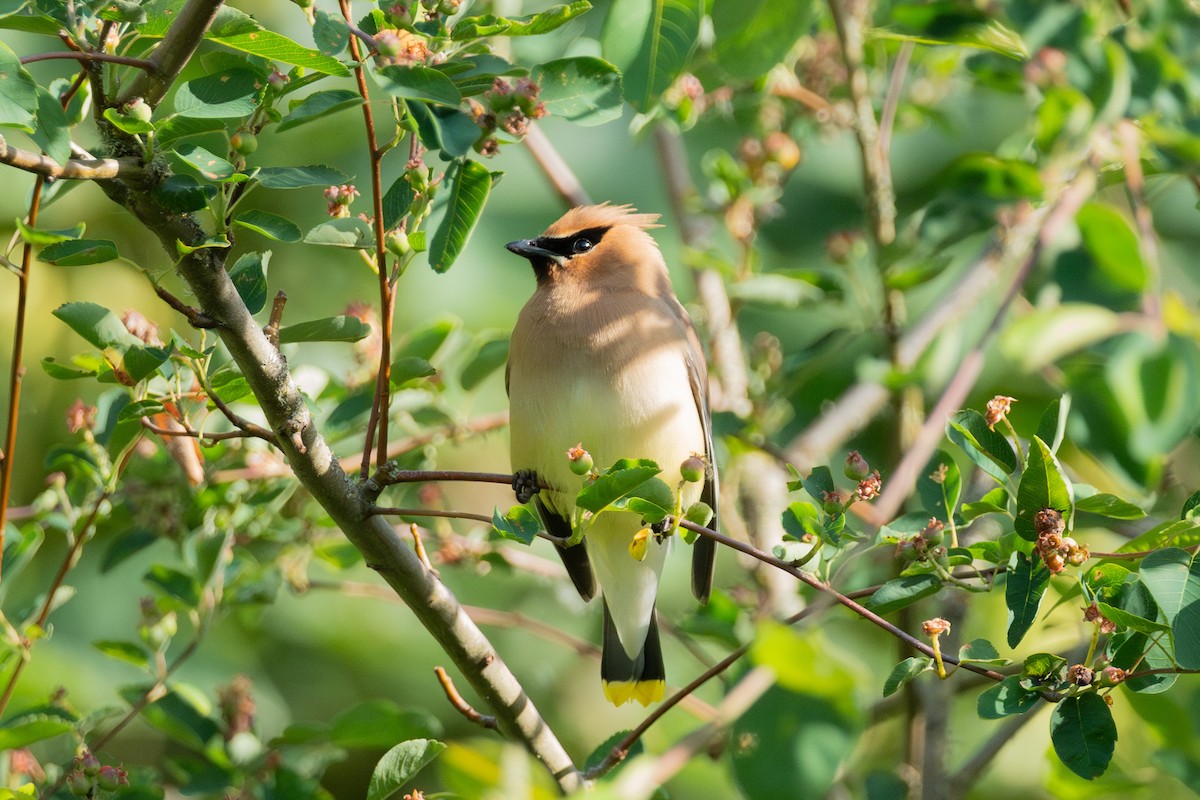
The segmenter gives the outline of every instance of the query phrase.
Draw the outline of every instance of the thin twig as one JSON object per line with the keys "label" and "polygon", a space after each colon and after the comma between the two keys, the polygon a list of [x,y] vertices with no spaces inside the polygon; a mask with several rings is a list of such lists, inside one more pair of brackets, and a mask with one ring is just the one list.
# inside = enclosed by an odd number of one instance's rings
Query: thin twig
{"label": "thin twig", "polygon": [[588,194],[573,171],[536,124],[531,122],[524,142],[540,168],[549,180],[561,199],[570,206],[588,205],[592,202]]}
{"label": "thin twig", "polygon": [[[349,44],[351,56],[358,63],[354,70],[358,92],[363,100],[362,109],[368,148],[373,214],[372,226],[374,237],[380,308],[380,354],[376,380],[376,391],[363,450],[363,459],[360,469],[360,477],[366,480],[369,470],[372,436],[375,432],[375,462],[377,469],[386,462],[390,400],[391,339],[394,313],[394,293],[388,277],[387,260],[388,252],[385,246],[382,175],[381,163],[383,154],[378,145],[376,128],[359,42],[356,38],[351,38]],[[348,25],[353,24],[350,0],[339,0],[342,14]]]}
{"label": "thin twig", "polygon": [[215,443],[227,440],[249,438],[260,438],[258,434],[242,430],[218,432],[206,432],[198,431],[188,428],[173,429],[163,428],[156,425],[144,416],[141,420],[141,426],[148,431],[162,437],[170,437],[203,439],[210,443]]}
{"label": "thin twig", "polygon": [[111,158],[82,160],[72,159],[61,164],[48,156],[8,145],[4,137],[0,135],[0,162],[45,178],[80,180],[104,180],[118,178],[139,179],[145,172],[134,158]]}
{"label": "thin twig", "polygon": [[[711,361],[719,392],[715,392],[711,402],[714,408],[729,410],[744,416],[750,412],[748,371],[740,337],[723,279],[718,273],[711,269],[694,268],[692,272],[698,300],[705,314],[705,326],[708,331]],[[688,249],[703,250],[707,236],[705,224],[699,216],[691,212],[689,207],[698,194],[689,172],[683,142],[679,134],[664,124],[654,126],[653,132],[660,165],[663,172],[673,216],[679,229],[682,242]]]}
{"label": "thin twig", "polygon": [[484,515],[461,511],[434,509],[387,507],[372,507],[369,512],[371,515],[382,516],[399,516],[432,517],[471,520],[491,524],[492,518]]}
{"label": "thin twig", "polygon": [[1129,200],[1138,230],[1138,246],[1147,274],[1147,291],[1142,292],[1142,306],[1144,314],[1158,323],[1160,335],[1164,334],[1161,303],[1159,299],[1162,280],[1158,249],[1158,240],[1153,221],[1152,213],[1145,197],[1145,179],[1140,159],[1139,146],[1140,132],[1136,125],[1126,118],[1116,124],[1116,132],[1123,151],[1125,183]]}
{"label": "thin twig", "polygon": [[900,96],[915,45],[909,41],[903,41],[893,64],[887,92],[881,112],[879,128],[879,145],[884,163],[890,163],[890,148]]}
{"label": "thin twig", "polygon": [[[29,290],[29,280],[32,261],[32,246],[28,241],[23,244],[21,268],[17,276],[18,283],[16,317],[14,321],[14,336],[12,348],[9,393],[9,405],[3,457],[0,463],[0,555],[4,549],[8,507],[11,496],[13,473],[16,461],[15,452],[21,394],[24,374],[23,351]],[[39,176],[35,181],[27,221],[30,227],[36,227],[45,179]],[[0,712],[7,701],[8,691],[0,705]]]}
{"label": "thin twig", "polygon": [[498,725],[495,717],[481,714],[468,704],[455,687],[451,679],[443,667],[437,666],[434,670],[438,680],[449,702],[458,711],[469,721],[490,730],[498,730]]}
{"label": "thin twig", "polygon": [[1020,292],[1045,247],[1057,233],[1061,226],[1071,219],[1094,189],[1093,173],[1085,171],[1070,182],[1053,206],[1031,248],[1010,282],[1007,290],[989,325],[971,350],[961,361],[958,369],[902,459],[890,475],[884,491],[874,506],[876,523],[891,520],[914,489],[919,475],[944,435],[946,421],[963,403],[984,368],[984,350],[998,334],[1012,304]]}
{"label": "thin twig", "polygon": [[277,292],[273,302],[268,323],[263,332],[274,345],[278,346],[279,342],[279,332],[287,299],[286,293],[282,290]]}
{"label": "thin twig", "polygon": [[153,285],[156,295],[172,308],[184,316],[192,327],[199,329],[211,329],[218,328],[221,323],[204,312],[187,305],[159,284],[155,283]]}
{"label": "thin twig", "polygon": [[42,61],[58,59],[76,60],[82,63],[95,62],[113,63],[133,67],[147,71],[153,71],[157,69],[156,65],[152,62],[147,60],[96,51],[55,51],[25,56],[20,59],[20,64],[27,64]]}

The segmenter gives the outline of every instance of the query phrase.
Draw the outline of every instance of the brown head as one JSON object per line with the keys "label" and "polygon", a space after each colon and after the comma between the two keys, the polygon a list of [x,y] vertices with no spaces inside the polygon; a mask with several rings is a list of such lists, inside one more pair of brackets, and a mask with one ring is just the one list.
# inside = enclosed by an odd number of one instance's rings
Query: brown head
{"label": "brown head", "polygon": [[629,205],[614,206],[604,204],[573,208],[536,238],[507,243],[507,249],[528,259],[533,267],[540,289],[574,286],[596,290],[637,288],[649,294],[660,294],[669,281],[664,261],[656,243],[646,230],[657,226],[659,215],[639,213]]}

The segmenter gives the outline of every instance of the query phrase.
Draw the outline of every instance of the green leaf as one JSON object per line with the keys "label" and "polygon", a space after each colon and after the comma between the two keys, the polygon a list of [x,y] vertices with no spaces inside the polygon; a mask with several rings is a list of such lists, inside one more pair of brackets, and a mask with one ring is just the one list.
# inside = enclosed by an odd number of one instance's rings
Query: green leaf
{"label": "green leaf", "polygon": [[147,667],[149,663],[149,658],[144,647],[137,643],[108,640],[94,641],[91,645],[102,653],[116,659],[125,661],[141,668]]}
{"label": "green leaf", "polygon": [[805,501],[798,501],[790,504],[788,508],[783,512],[781,522],[786,535],[796,540],[802,540],[805,535],[820,537],[822,530],[819,513],[814,505]]}
{"label": "green leaf", "polygon": [[334,718],[329,735],[332,744],[346,748],[382,748],[389,747],[400,741],[441,734],[441,726],[437,719],[422,712],[403,710],[393,702],[386,700],[369,700],[340,713]]}
{"label": "green leaf", "polygon": [[229,272],[229,277],[250,314],[257,314],[265,307],[268,291],[266,273],[272,251],[246,253],[239,257]]}
{"label": "green leaf", "polygon": [[1099,202],[1089,202],[1078,211],[1075,218],[1084,247],[1096,268],[1102,273],[1108,285],[1118,290],[1139,294],[1146,288],[1149,272],[1142,258],[1137,235],[1123,214],[1113,207]]}
{"label": "green leaf", "polygon": [[1188,600],[1190,572],[1193,557],[1187,551],[1179,548],[1165,548],[1148,554],[1142,561],[1138,571],[1141,579],[1161,611],[1167,623],[1173,623],[1178,614]]}
{"label": "green leaf", "polygon": [[541,529],[540,521],[537,515],[525,506],[513,506],[502,518],[498,509],[494,510],[492,524],[492,531],[494,535],[528,545],[532,543],[537,534]]}
{"label": "green leaf", "polygon": [[0,126],[15,127],[30,133],[34,132],[38,103],[37,85],[30,73],[25,70],[16,54],[4,43],[0,41]]}
{"label": "green leaf", "polygon": [[374,73],[379,84],[386,93],[394,97],[412,100],[418,100],[456,107],[462,102],[462,95],[451,79],[439,70],[419,65],[402,66],[390,65],[378,69]]}
{"label": "green leaf", "polygon": [[1060,760],[1074,773],[1087,780],[1092,780],[1105,772],[1112,757],[1118,734],[1110,709],[1104,699],[1093,692],[1063,699],[1054,709],[1050,722],[1052,744]]}
{"label": "green leaf", "polygon": [[41,362],[41,366],[49,377],[59,380],[70,380],[82,378],[94,377],[97,373],[95,369],[82,369],[75,367],[70,367],[57,361],[52,357],[44,357]]}
{"label": "green leaf", "polygon": [[1025,713],[1037,705],[1041,695],[1035,690],[1030,690],[1021,685],[1021,676],[1011,675],[982,692],[977,699],[977,713],[981,719],[999,719],[1006,716]]}
{"label": "green leaf", "polygon": [[1195,511],[1200,505],[1200,491],[1196,491],[1187,499],[1182,507],[1180,515],[1180,520],[1186,520],[1193,515]]}
{"label": "green leaf", "polygon": [[1036,618],[1042,598],[1049,583],[1050,573],[1040,560],[1033,561],[1024,553],[1019,551],[1013,553],[1008,563],[1007,578],[1005,594],[1008,611],[1007,638],[1008,644],[1012,649],[1017,646],[1031,627]]}
{"label": "green leaf", "polygon": [[452,317],[446,317],[437,320],[400,338],[396,345],[395,350],[397,357],[414,357],[431,361],[452,334],[461,327],[461,321]]}
{"label": "green leaf", "polygon": [[560,59],[542,64],[534,69],[533,78],[541,88],[539,97],[550,114],[582,125],[597,125],[616,119],[621,115],[623,100],[621,72],[614,66],[600,58],[586,56]]}
{"label": "green leaf", "polygon": [[400,790],[401,787],[446,749],[446,745],[435,740],[423,739],[415,739],[398,744],[386,753],[376,766],[371,777],[366,800],[386,800]]}
{"label": "green leaf", "polygon": [[602,52],[605,58],[619,68],[623,75],[625,98],[638,112],[647,113],[657,104],[661,95],[675,80],[686,65],[699,38],[704,6],[702,0],[614,0],[610,8],[601,37]]}
{"label": "green leaf", "polygon": [[117,422],[137,422],[143,417],[162,412],[166,409],[160,399],[148,398],[137,401],[132,401],[121,409],[117,417]]}
{"label": "green leaf", "polygon": [[253,209],[240,214],[234,219],[234,224],[247,228],[271,239],[291,243],[298,242],[301,237],[301,232],[298,226],[290,220],[282,216],[263,210]]}
{"label": "green leaf", "polygon": [[933,669],[934,663],[932,658],[921,656],[913,656],[905,659],[894,667],[885,681],[882,696],[887,697],[893,694],[905,685],[926,671]]}
{"label": "green leaf", "polygon": [[333,114],[346,109],[362,105],[363,100],[357,92],[346,89],[331,90],[314,92],[296,103],[291,110],[278,124],[277,130],[281,132]]}
{"label": "green leaf", "polygon": [[1146,512],[1137,506],[1112,494],[1100,493],[1084,498],[1078,499],[1075,504],[1076,511],[1091,513],[1113,519],[1129,520],[1140,519],[1146,516]]}
{"label": "green leaf", "polygon": [[437,370],[431,363],[423,358],[414,356],[404,356],[394,360],[391,365],[390,378],[393,387],[398,388],[409,382],[436,374]]}
{"label": "green leaf", "polygon": [[819,506],[823,504],[825,495],[835,492],[836,488],[830,467],[822,465],[812,467],[809,475],[803,479],[802,484],[805,490]]}
{"label": "green leaf", "polygon": [[1066,659],[1052,653],[1034,653],[1024,659],[1021,677],[1040,683],[1055,683],[1061,681],[1064,676],[1064,670],[1067,665]]}
{"label": "green leaf", "polygon": [[631,494],[646,481],[660,473],[661,469],[655,462],[645,459],[621,459],[603,473],[593,482],[584,487],[577,495],[576,506],[595,513],[603,510],[618,500]]}
{"label": "green leaf", "polygon": [[961,647],[958,654],[959,661],[999,667],[1008,665],[1012,661],[1001,657],[993,644],[986,639],[978,638],[969,642]]}
{"label": "green leaf", "polygon": [[61,165],[71,158],[71,142],[69,129],[70,125],[65,112],[58,98],[45,89],[39,86],[37,90],[38,107],[36,128],[30,138],[52,159]]}
{"label": "green leaf", "polygon": [[712,21],[715,38],[713,53],[718,63],[726,73],[736,78],[754,80],[782,61],[808,31],[812,16],[812,3],[808,0],[720,0],[712,6]]}
{"label": "green leaf", "polygon": [[639,514],[645,523],[653,525],[661,522],[668,516],[674,513],[676,500],[675,495],[667,484],[656,477],[652,477],[641,484],[626,497],[613,503],[613,507]]}
{"label": "green leaf", "polygon": [[340,342],[357,342],[370,334],[370,327],[356,317],[348,315],[341,315],[294,324],[284,327],[279,330],[279,344],[299,342],[327,341]]}
{"label": "green leaf", "polygon": [[923,598],[936,594],[942,587],[942,581],[938,576],[930,573],[922,573],[893,579],[885,583],[866,601],[865,606],[879,614],[885,614],[901,609]]}
{"label": "green leaf", "polygon": [[445,214],[432,239],[429,258],[432,268],[439,273],[447,271],[462,252],[481,214],[491,188],[492,177],[487,168],[473,160],[466,159],[455,163],[448,173],[449,192]]}
{"label": "green leaf", "polygon": [[0,750],[7,752],[72,731],[75,726],[69,719],[48,714],[28,714],[9,721],[0,729]]}
{"label": "green leaf", "polygon": [[1007,477],[1016,470],[1017,460],[1011,445],[1005,437],[989,428],[983,416],[974,410],[966,409],[955,413],[948,422],[946,434],[951,441],[960,447],[973,462],[999,482],[1004,483]]}
{"label": "green leaf", "polygon": [[194,608],[199,604],[201,596],[201,587],[191,576],[179,570],[159,564],[152,566],[143,578],[148,584],[162,592],[166,595],[180,601],[189,608]]}
{"label": "green leaf", "polygon": [[1037,308],[1013,321],[999,337],[1000,349],[1023,373],[1032,373],[1051,365],[1068,355],[1095,344],[1120,332],[1124,324],[1120,315],[1111,309],[1087,303],[1075,302],[1057,304],[1047,308]]}
{"label": "green leaf", "polygon": [[97,15],[103,20],[127,23],[137,25],[146,21],[147,13],[140,3],[133,0],[105,0]]}
{"label": "green leaf", "polygon": [[964,503],[961,508],[961,513],[964,521],[969,522],[978,517],[990,513],[1008,514],[1008,491],[1002,487],[996,487],[988,492],[975,503]]}
{"label": "green leaf", "polygon": [[[616,746],[622,742],[629,734],[630,730],[621,730],[616,732],[594,749],[588,756],[582,768],[585,771],[593,770],[606,760]],[[633,745],[625,756],[624,760],[618,762],[609,774],[615,774],[619,772],[622,766],[645,752],[645,744],[640,738],[635,740]]]}
{"label": "green leaf", "polygon": [[502,333],[483,341],[475,352],[467,361],[460,374],[460,385],[467,390],[471,390],[478,386],[482,381],[506,363],[509,351],[509,338],[507,334]]}
{"label": "green leaf", "polygon": [[[1028,53],[1018,33],[1008,28],[995,19],[988,19],[986,23],[972,26],[951,32],[946,30],[943,35],[913,35],[882,28],[871,28],[869,40],[884,40],[905,41],[931,46],[948,45],[991,51],[1015,60],[1023,60],[1028,58]],[[963,4],[953,3],[930,3],[930,7],[947,7],[960,8]],[[917,4],[911,4],[903,8],[913,8]]]}
{"label": "green leaf", "polygon": [[1171,626],[1141,617],[1101,601],[1097,606],[1101,614],[1120,628],[1148,634],[1164,633],[1172,631]]}
{"label": "green leaf", "polygon": [[174,111],[182,117],[209,119],[226,119],[247,117],[256,110],[264,85],[256,73],[246,69],[232,69],[194,79],[181,85],[175,97]]}
{"label": "green leaf", "polygon": [[276,167],[266,167],[259,170],[255,177],[263,187],[273,189],[291,189],[309,187],[325,187],[350,183],[354,177],[334,167],[320,165],[312,166]]}
{"label": "green leaf", "polygon": [[1064,438],[1066,429],[1066,425],[1071,402],[1070,394],[1065,394],[1051,402],[1041,416],[1036,434],[1042,441],[1048,444],[1052,452],[1056,453]]}
{"label": "green leaf", "polygon": [[313,37],[319,51],[326,56],[338,56],[347,48],[351,34],[347,23],[341,16],[332,14],[320,8],[315,8],[313,31]]}
{"label": "green leaf", "polygon": [[1044,442],[1035,436],[1029,443],[1025,468],[1021,476],[1017,494],[1017,516],[1015,520],[1015,528],[1018,534],[1029,541],[1036,541],[1038,535],[1034,523],[1034,516],[1043,509],[1053,509],[1060,512],[1068,530],[1072,529],[1072,520],[1074,505],[1073,490],[1054,454]]}
{"label": "green leaf", "polygon": [[359,249],[366,249],[375,245],[374,232],[367,223],[357,217],[346,217],[319,224],[307,232],[303,241],[308,244]]}
{"label": "green leaf", "polygon": [[[347,77],[350,71],[338,59],[303,46],[276,32],[265,29],[246,13],[224,6],[205,38],[239,51],[334,76]],[[171,18],[155,19],[163,15],[150,14],[150,22],[164,27],[157,28],[157,35],[161,36]],[[143,28],[142,35],[155,35]]]}
{"label": "green leaf", "polygon": [[208,183],[200,183],[193,175],[177,174],[169,177],[154,188],[154,197],[168,209],[182,214],[199,210],[206,207],[210,199],[216,196],[218,188]]}
{"label": "green leaf", "polygon": [[80,223],[73,228],[60,230],[50,230],[31,227],[19,219],[13,219],[22,240],[35,246],[45,246],[57,243],[80,238],[86,227],[84,223]]}
{"label": "green leaf", "polygon": [[78,266],[96,264],[116,260],[119,256],[115,244],[108,240],[76,239],[49,245],[40,252],[39,259],[44,262],[58,266]]}
{"label": "green leaf", "polygon": [[104,118],[120,131],[132,135],[139,135],[151,133],[156,129],[152,122],[135,117],[131,115],[122,113],[115,108],[106,108],[103,113]]}
{"label": "green leaf", "polygon": [[402,217],[407,214],[415,197],[415,191],[405,177],[401,176],[394,181],[383,197],[383,220],[384,228],[389,230],[395,227]]}
{"label": "green leaf", "polygon": [[1122,545],[1116,552],[1121,553],[1133,553],[1160,549],[1167,546],[1188,547],[1200,542],[1200,519],[1190,518],[1181,520],[1169,520],[1154,527]]}
{"label": "green leaf", "polygon": [[443,106],[437,106],[421,101],[409,100],[404,102],[416,124],[422,144],[429,150],[439,150],[448,158],[459,158],[470,152],[474,144],[481,135],[481,129],[470,116],[457,109]]}
{"label": "green leaf", "polygon": [[586,0],[579,0],[568,5],[555,5],[539,13],[517,18],[507,18],[490,15],[464,18],[454,25],[451,36],[454,41],[489,37],[501,35],[508,36],[527,36],[544,34],[556,29],[572,19],[592,8],[591,3]]}
{"label": "green leaf", "polygon": [[130,347],[140,346],[142,342],[131,334],[117,316],[107,309],[94,303],[84,302],[65,303],[52,313],[95,347],[102,349],[113,347],[123,350]]}
{"label": "green leaf", "polygon": [[235,172],[235,168],[231,163],[220,157],[197,145],[191,143],[182,145],[174,151],[175,157],[181,164],[194,171],[207,180],[219,182],[231,177]]}
{"label": "green leaf", "polygon": [[918,480],[917,488],[924,510],[945,523],[949,522],[957,505],[961,492],[961,476],[958,468],[952,457],[943,451],[937,451],[927,464]]}

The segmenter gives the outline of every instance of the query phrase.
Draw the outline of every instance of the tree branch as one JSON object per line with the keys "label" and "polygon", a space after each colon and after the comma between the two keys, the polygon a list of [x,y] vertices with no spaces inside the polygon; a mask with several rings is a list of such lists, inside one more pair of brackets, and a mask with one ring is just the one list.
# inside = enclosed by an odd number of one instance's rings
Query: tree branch
{"label": "tree branch", "polygon": [[561,199],[571,206],[587,205],[592,202],[590,197],[572,170],[535,123],[531,123],[524,142],[537,163],[549,180]]}
{"label": "tree branch", "polygon": [[223,4],[223,0],[188,0],[148,60],[148,64],[116,103],[122,105],[139,97],[152,107],[156,106],[164,97],[182,70],[190,60]]}
{"label": "tree branch", "polygon": [[144,172],[137,160],[132,158],[69,159],[65,164],[60,164],[46,155],[11,146],[0,135],[0,162],[50,179],[101,180],[119,178],[138,180],[143,176]]}
{"label": "tree branch", "polygon": [[35,63],[41,61],[61,59],[78,61],[82,63],[99,62],[113,63],[150,71],[157,69],[152,61],[102,52],[82,51],[55,51],[25,56],[20,59],[21,64]]}

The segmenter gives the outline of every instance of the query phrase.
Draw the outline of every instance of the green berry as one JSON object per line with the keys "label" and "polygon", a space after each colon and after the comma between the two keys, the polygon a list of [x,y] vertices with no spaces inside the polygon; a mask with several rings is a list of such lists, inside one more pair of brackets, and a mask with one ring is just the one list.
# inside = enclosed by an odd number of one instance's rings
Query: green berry
{"label": "green berry", "polygon": [[573,474],[581,476],[588,474],[592,469],[594,465],[593,457],[586,450],[582,448],[582,444],[578,444],[567,451],[567,456],[569,460],[569,467]]}
{"label": "green berry", "polygon": [[249,155],[255,152],[258,146],[257,138],[254,134],[247,131],[239,131],[230,137],[230,144],[234,151],[243,156]]}
{"label": "green berry", "polygon": [[692,455],[682,463],[680,468],[682,480],[692,483],[698,482],[704,479],[706,471],[706,465],[704,459],[697,455]]}

